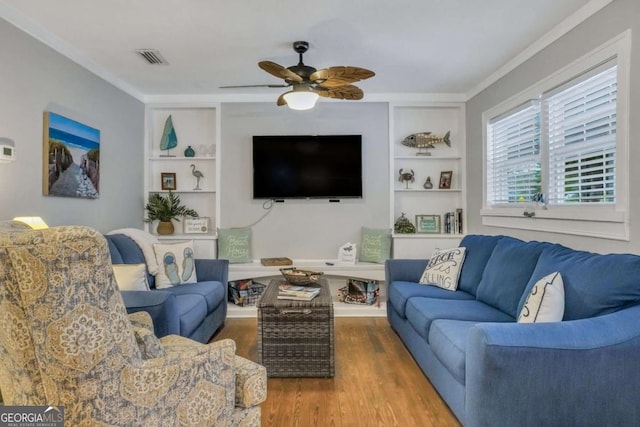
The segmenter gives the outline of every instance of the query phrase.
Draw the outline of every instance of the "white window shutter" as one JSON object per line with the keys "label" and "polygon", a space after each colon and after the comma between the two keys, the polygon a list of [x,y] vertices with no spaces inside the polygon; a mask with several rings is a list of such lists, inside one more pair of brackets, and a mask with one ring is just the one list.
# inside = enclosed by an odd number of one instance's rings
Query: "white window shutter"
{"label": "white window shutter", "polygon": [[545,96],[544,113],[546,134],[548,138],[549,156],[549,185],[547,201],[551,204],[611,204],[616,202],[615,170],[616,162],[616,142],[617,68],[615,64],[609,64],[589,74]]}

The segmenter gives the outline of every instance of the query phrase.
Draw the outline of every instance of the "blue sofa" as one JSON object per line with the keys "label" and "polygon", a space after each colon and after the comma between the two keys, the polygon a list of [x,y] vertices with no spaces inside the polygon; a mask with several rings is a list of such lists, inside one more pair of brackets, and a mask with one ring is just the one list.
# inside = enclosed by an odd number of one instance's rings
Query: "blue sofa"
{"label": "blue sofa", "polygon": [[[457,292],[418,283],[428,260],[388,260],[385,267],[388,286],[388,320],[431,382],[461,422],[467,426],[618,426],[640,424],[640,266],[640,257],[628,254],[601,255],[572,249],[552,243],[526,242],[506,236],[468,235],[459,245],[466,248],[466,257],[460,274]],[[516,323],[516,318],[530,290],[538,279],[556,271],[561,273],[565,290],[565,309],[563,322],[530,324]]]}
{"label": "blue sofa", "polygon": [[[148,275],[151,291],[121,291],[128,312],[147,311],[152,317],[156,335],[160,337],[172,334],[184,336],[206,344],[226,318],[227,304],[228,260],[209,260],[195,259],[195,266],[198,283],[181,285],[156,290],[154,276]],[[108,242],[113,264],[134,264],[145,263],[145,259],[142,251],[134,240],[122,234],[105,235]]]}

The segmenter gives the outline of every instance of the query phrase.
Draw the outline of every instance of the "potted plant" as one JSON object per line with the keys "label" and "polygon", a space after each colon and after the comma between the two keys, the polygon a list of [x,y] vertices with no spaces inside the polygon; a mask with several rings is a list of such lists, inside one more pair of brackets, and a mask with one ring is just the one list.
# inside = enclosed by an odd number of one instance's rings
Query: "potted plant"
{"label": "potted plant", "polygon": [[147,212],[147,216],[144,221],[148,223],[158,219],[159,223],[157,229],[157,233],[163,235],[168,235],[174,232],[172,220],[180,221],[180,217],[198,217],[198,213],[194,210],[182,205],[178,196],[169,191],[167,197],[157,193],[151,195],[145,207]]}

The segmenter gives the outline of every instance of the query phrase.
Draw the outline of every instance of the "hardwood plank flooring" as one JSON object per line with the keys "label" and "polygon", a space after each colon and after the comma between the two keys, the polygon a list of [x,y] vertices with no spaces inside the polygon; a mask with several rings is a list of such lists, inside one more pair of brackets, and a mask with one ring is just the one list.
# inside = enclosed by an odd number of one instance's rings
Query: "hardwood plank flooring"
{"label": "hardwood plank flooring", "polygon": [[[404,426],[460,426],[459,422],[439,396],[390,326],[385,318],[335,318],[335,344],[336,372],[334,378],[268,378],[268,399],[262,406],[262,426],[282,427],[287,426],[334,426],[339,427]],[[251,360],[257,360],[256,338],[257,328],[257,319],[227,319],[222,330],[213,339],[231,338],[236,341],[238,354]]]}

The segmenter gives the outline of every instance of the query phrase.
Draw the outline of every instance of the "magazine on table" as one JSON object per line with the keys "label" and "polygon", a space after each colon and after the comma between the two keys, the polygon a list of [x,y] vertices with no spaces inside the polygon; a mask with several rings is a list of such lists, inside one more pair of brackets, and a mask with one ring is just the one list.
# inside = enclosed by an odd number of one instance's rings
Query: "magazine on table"
{"label": "magazine on table", "polygon": [[321,292],[319,287],[297,286],[286,283],[279,285],[279,291],[277,299],[286,299],[295,300],[310,301]]}

